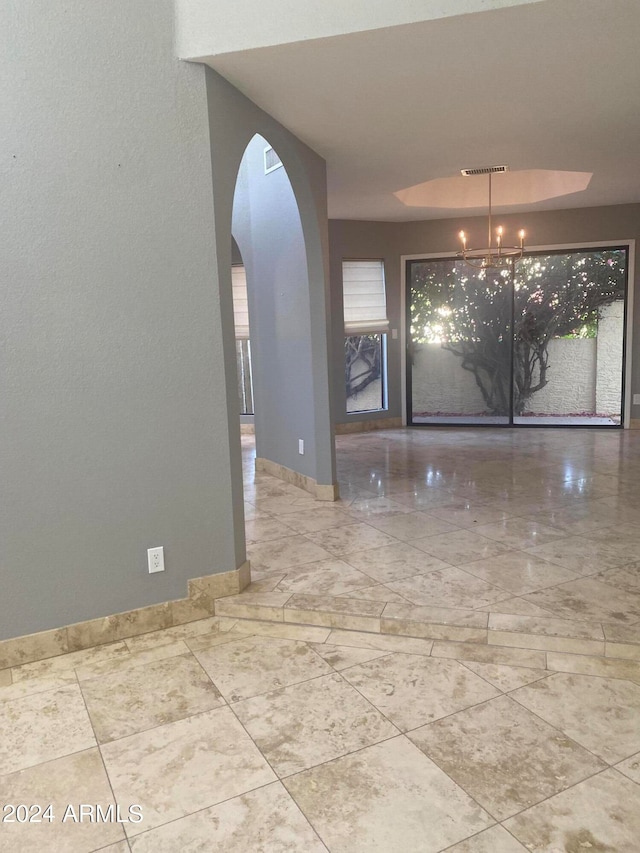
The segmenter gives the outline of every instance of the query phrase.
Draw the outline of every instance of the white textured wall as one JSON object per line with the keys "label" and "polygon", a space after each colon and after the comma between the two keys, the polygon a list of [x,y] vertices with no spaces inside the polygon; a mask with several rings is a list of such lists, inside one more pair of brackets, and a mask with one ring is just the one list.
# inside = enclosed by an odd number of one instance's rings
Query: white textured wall
{"label": "white textured wall", "polygon": [[180,58],[195,58],[313,39],[378,29],[429,20],[526,4],[542,0],[378,0],[374,3],[369,0],[263,0],[259,4],[252,0],[176,0],[177,16],[177,47]]}
{"label": "white textured wall", "polygon": [[620,415],[621,411],[623,349],[622,344],[624,336],[624,302],[617,301],[604,309],[598,324],[597,356],[596,408],[598,413],[614,415]]}
{"label": "white textured wall", "polygon": [[[563,339],[551,341],[549,345],[549,361],[548,384],[531,398],[526,410],[538,413],[564,414],[596,411],[596,339]],[[485,403],[472,373],[461,368],[461,359],[437,344],[425,344],[416,352],[412,376],[413,412],[441,412],[467,414],[475,414],[486,410]],[[614,370],[619,384],[622,366],[610,357],[610,364],[601,381],[609,388],[615,387]],[[619,405],[612,411],[619,412]]]}
{"label": "white textured wall", "polygon": [[549,367],[547,375],[548,384],[532,396],[525,410],[536,413],[561,414],[586,413],[595,413],[596,385],[596,339],[554,339],[549,342]]}
{"label": "white textured wall", "polygon": [[415,353],[412,374],[413,412],[437,412],[471,414],[484,412],[486,408],[482,395],[471,372],[461,369],[461,359],[437,343],[422,344]]}

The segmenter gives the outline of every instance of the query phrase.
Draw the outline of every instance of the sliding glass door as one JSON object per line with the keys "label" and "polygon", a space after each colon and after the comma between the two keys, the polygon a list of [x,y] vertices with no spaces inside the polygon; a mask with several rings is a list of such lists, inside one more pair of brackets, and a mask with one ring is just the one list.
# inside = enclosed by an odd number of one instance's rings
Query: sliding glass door
{"label": "sliding glass door", "polygon": [[623,408],[623,365],[627,268],[627,248],[606,249],[532,253],[500,270],[478,270],[457,259],[415,260],[407,263],[407,380],[408,424],[620,426]]}

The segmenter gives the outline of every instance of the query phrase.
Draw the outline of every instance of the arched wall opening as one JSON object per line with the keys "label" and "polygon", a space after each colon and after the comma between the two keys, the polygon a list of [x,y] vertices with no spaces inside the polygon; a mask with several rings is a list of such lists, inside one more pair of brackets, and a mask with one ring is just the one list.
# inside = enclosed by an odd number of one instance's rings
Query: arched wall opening
{"label": "arched wall opening", "polygon": [[[238,172],[233,203],[232,232],[245,269],[248,301],[257,465],[269,469],[276,464],[316,481],[317,466],[314,388],[312,374],[310,287],[305,240],[298,204],[286,169],[276,151],[262,135],[256,134],[246,147]],[[240,333],[236,316],[236,337]]]}
{"label": "arched wall opening", "polygon": [[[328,224],[326,198],[326,170],[324,160],[210,68],[205,68],[212,168],[214,228],[214,286],[218,289],[220,316],[219,338],[225,374],[227,433],[230,454],[229,485],[233,507],[236,565],[241,565],[245,558],[242,470],[239,419],[240,413],[231,279],[232,259],[232,235],[236,240],[247,269],[251,334],[256,336],[256,428],[262,468],[310,490],[318,499],[334,500],[338,497],[329,375],[330,365]],[[269,143],[284,166],[263,177],[275,177],[280,190],[274,197],[288,219],[290,230],[278,229],[274,209],[258,201],[246,171],[248,162]],[[256,277],[266,270],[267,286],[258,294]],[[279,254],[268,242],[278,230]],[[305,455],[298,454],[299,438],[305,441]],[[257,141],[257,134],[268,142]]]}

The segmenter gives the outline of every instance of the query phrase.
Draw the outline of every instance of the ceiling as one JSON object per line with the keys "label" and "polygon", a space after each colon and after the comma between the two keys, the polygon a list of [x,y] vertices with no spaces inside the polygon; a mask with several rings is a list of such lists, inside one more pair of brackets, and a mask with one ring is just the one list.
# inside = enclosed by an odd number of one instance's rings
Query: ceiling
{"label": "ceiling", "polygon": [[[330,218],[377,220],[415,220],[485,213],[484,178],[460,178],[460,168],[507,164],[511,171],[494,179],[493,204],[500,213],[640,202],[640,0],[546,0],[538,3],[352,34],[225,54],[206,59],[209,64],[327,160]],[[436,181],[436,195],[400,192]],[[460,191],[460,181],[476,182],[474,192]],[[549,183],[561,192],[550,197]],[[582,178],[561,173],[587,173]]]}

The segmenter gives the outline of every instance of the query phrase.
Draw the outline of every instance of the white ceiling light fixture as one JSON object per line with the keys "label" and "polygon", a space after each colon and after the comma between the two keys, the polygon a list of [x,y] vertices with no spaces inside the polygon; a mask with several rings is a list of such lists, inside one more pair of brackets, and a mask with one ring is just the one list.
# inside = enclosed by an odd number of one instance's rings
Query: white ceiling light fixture
{"label": "white ceiling light fixture", "polygon": [[464,230],[459,233],[463,248],[457,256],[473,267],[481,269],[494,269],[504,267],[523,256],[525,231],[521,229],[518,234],[520,241],[520,246],[506,246],[502,244],[503,232],[503,226],[497,226],[495,234],[496,240],[494,246],[494,237],[492,225],[492,174],[503,173],[508,170],[508,166],[488,166],[478,168],[462,169],[460,173],[464,176],[488,175],[488,242],[485,247],[477,248],[471,248],[467,246],[467,238]]}

